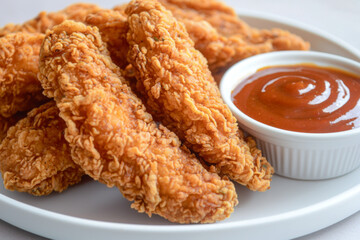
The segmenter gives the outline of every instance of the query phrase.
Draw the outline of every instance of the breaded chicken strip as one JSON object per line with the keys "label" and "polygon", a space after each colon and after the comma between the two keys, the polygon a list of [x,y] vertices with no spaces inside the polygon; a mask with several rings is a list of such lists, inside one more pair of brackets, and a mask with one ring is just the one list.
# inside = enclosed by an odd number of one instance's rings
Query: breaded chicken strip
{"label": "breaded chicken strip", "polygon": [[9,33],[19,32],[38,33],[45,33],[46,30],[68,19],[83,22],[88,14],[94,13],[102,9],[95,4],[81,3],[77,3],[71,5],[60,11],[56,12],[52,12],[48,13],[44,11],[40,12],[37,17],[26,22],[22,24],[8,24],[0,29],[0,37],[5,35]]}
{"label": "breaded chicken strip", "polygon": [[227,69],[233,64],[245,58],[261,53],[283,50],[309,50],[309,44],[299,37],[284,30],[279,29],[265,30],[261,30],[251,27],[239,18],[233,9],[223,3],[216,0],[195,1],[191,0],[159,0],[166,8],[172,12],[175,18],[184,23],[190,36],[195,43],[195,48],[199,50],[205,57],[208,61],[210,70],[215,74],[223,68]]}
{"label": "breaded chicken strip", "polygon": [[[167,9],[171,11],[174,17],[185,24],[186,29],[195,44],[195,48],[201,52],[207,60],[211,71],[216,77],[218,83],[224,71],[233,64],[245,58],[261,53],[283,50],[309,50],[309,43],[297,36],[281,29],[263,30],[252,28],[238,17],[234,10],[230,7],[221,2],[214,0],[195,1],[191,0],[159,0]],[[125,4],[114,7],[116,11],[123,12],[127,5]]]}
{"label": "breaded chicken strip", "polygon": [[132,207],[149,215],[158,214],[173,222],[186,223],[200,222],[205,223],[221,220],[229,216],[237,202],[234,186],[229,180],[222,180],[217,174],[206,171],[199,162],[180,142],[176,135],[161,125],[156,124],[139,99],[133,94],[120,75],[118,67],[113,64],[97,29],[83,24],[71,21],[67,21],[47,33],[40,56],[40,80],[47,96],[54,97],[60,110],[60,115],[65,121],[67,126],[65,136],[71,147],[74,161],[80,165],[88,175],[110,186],[116,186],[128,200],[133,201]]}
{"label": "breaded chicken strip", "polygon": [[126,40],[126,35],[128,30],[127,17],[126,15],[121,13],[117,11],[105,9],[93,14],[88,15],[85,21],[86,24],[98,27],[103,41],[107,44],[108,49],[113,62],[121,68],[125,68],[128,64],[127,60],[128,44]]}
{"label": "breaded chicken strip", "polygon": [[26,33],[16,33],[10,34],[0,38],[0,115],[7,118],[20,111],[28,111],[46,101],[48,99],[41,93],[42,89],[40,83],[37,78],[40,47],[44,38],[44,34],[36,33],[32,34]]}
{"label": "breaded chicken strip", "polygon": [[207,61],[199,51],[195,50],[193,41],[189,37],[183,24],[177,21],[161,4],[154,0],[138,0],[130,2],[126,11],[129,16],[128,20],[130,29],[127,37],[130,47],[128,59],[135,69],[138,81],[138,89],[146,100],[146,105],[149,111],[155,118],[177,134],[187,147],[196,153],[206,161],[216,167],[217,171],[246,186],[252,190],[264,191],[269,188],[273,169],[256,148],[250,149],[241,136],[236,120],[222,100],[218,89],[207,65]]}
{"label": "breaded chicken strip", "polygon": [[59,111],[54,102],[51,101],[29,112],[27,116],[9,129],[6,137],[2,142],[0,146],[0,169],[4,183],[5,188],[22,192],[26,192],[37,196],[49,194],[54,191],[61,192],[66,189],[71,185],[78,183],[81,179],[83,172],[71,159],[70,149],[63,135],[63,131],[65,128],[65,123],[59,116]]}

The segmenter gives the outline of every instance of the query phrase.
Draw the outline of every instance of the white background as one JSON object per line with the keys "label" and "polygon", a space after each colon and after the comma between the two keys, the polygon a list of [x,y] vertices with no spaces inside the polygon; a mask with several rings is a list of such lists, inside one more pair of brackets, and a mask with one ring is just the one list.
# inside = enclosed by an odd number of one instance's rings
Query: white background
{"label": "white background", "polygon": [[[226,0],[225,2],[236,9],[243,11],[247,10],[267,13],[289,18],[320,29],[338,37],[360,50],[360,0],[256,0]],[[10,0],[0,0],[0,26],[10,22],[20,23],[35,16],[40,10],[53,11],[58,10],[63,8],[69,4],[78,1],[66,0],[57,1],[43,0]],[[352,216],[332,226],[301,238],[298,240],[319,239],[333,240],[338,239],[352,240],[359,239],[360,233],[360,211]],[[0,238],[4,240],[13,239],[44,239],[42,238],[14,227],[0,220]],[[117,1],[109,0],[105,1],[87,0],[85,1],[97,3],[101,6],[109,8],[124,1]]]}

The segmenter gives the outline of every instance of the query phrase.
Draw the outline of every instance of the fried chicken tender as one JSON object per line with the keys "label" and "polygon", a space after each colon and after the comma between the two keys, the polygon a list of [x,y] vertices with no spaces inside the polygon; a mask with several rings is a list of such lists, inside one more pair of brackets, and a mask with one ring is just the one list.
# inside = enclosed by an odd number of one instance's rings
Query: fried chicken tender
{"label": "fried chicken tender", "polygon": [[45,33],[46,30],[58,24],[59,24],[68,19],[76,21],[84,22],[88,14],[94,13],[102,9],[95,4],[81,3],[77,3],[71,5],[60,11],[56,12],[52,12],[48,13],[44,11],[40,12],[37,17],[26,22],[22,24],[8,24],[0,29],[0,37],[5,35],[9,33],[19,32],[38,33]]}
{"label": "fried chicken tender", "polygon": [[41,85],[37,78],[40,47],[44,38],[44,34],[36,33],[32,34],[26,33],[16,33],[10,34],[0,38],[0,115],[4,117],[8,118],[21,111],[27,111],[44,103],[47,99],[42,93]]}
{"label": "fried chicken tender", "polygon": [[[160,0],[158,1],[171,11],[174,17],[185,24],[187,32],[195,43],[195,48],[201,52],[207,60],[212,73],[217,76],[217,83],[221,78],[223,72],[235,63],[243,59],[257,54],[274,51],[285,50],[308,50],[310,45],[298,36],[281,29],[263,30],[252,28],[238,17],[234,10],[230,7],[221,2],[214,0],[195,1],[191,0]],[[120,5],[113,8],[117,11],[123,12],[127,5]]]}
{"label": "fried chicken tender", "polygon": [[26,192],[36,196],[47,195],[54,191],[61,192],[66,189],[71,185],[78,183],[81,179],[83,172],[71,159],[70,149],[63,135],[63,131],[65,128],[65,123],[59,116],[59,111],[53,100],[29,112],[27,116],[9,129],[6,137],[2,142],[0,146],[0,169],[4,183],[5,188],[22,192]]}
{"label": "fried chicken tender", "polygon": [[134,201],[131,206],[141,212],[149,214],[157,214],[173,222],[186,223],[193,223],[198,222],[207,223],[221,220],[229,216],[237,202],[237,196],[233,184],[228,180],[220,178],[216,173],[206,171],[193,154],[189,152],[187,148],[182,146],[176,135],[161,125],[157,125],[146,111],[140,99],[135,96],[119,74],[119,68],[113,63],[97,29],[83,24],[70,21],[66,21],[48,32],[41,51],[40,60],[40,72],[39,77],[46,95],[55,99],[60,110],[60,115],[66,122],[65,138],[72,148],[73,160],[77,163],[94,179],[106,184],[110,187],[116,186],[128,200]]}
{"label": "fried chicken tender", "polygon": [[121,68],[125,68],[128,64],[127,60],[128,44],[126,40],[126,35],[128,30],[127,17],[126,15],[118,11],[106,9],[100,11],[93,14],[89,14],[84,22],[89,25],[98,27],[103,41],[107,44],[107,49],[109,50],[111,58],[114,63]]}
{"label": "fried chicken tender", "polygon": [[194,48],[194,43],[190,38],[183,24],[179,22],[158,1],[146,0],[136,0],[130,2],[126,10],[128,15],[129,31],[127,38],[130,46],[128,60],[136,70],[138,90],[145,100],[148,111],[159,121],[176,133],[186,146],[216,168],[219,173],[224,174],[253,190],[264,191],[269,188],[273,169],[253,143],[251,150],[242,138],[242,134],[238,128],[236,120],[222,100],[218,89],[207,66],[207,62],[201,53]]}

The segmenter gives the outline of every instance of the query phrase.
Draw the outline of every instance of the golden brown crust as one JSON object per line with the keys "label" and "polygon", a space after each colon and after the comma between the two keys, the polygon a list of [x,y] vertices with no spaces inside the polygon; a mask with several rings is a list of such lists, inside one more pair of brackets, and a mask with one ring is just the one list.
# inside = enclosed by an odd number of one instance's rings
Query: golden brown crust
{"label": "golden brown crust", "polygon": [[197,1],[189,0],[159,0],[166,8],[170,10],[177,19],[185,24],[187,30],[190,36],[195,43],[195,48],[199,50],[205,56],[208,61],[210,70],[215,74],[223,68],[226,69],[236,62],[253,55],[272,51],[287,50],[309,50],[309,44],[299,37],[284,30],[279,29],[265,30],[261,30],[251,27],[240,19],[233,9],[221,2],[214,0]]}
{"label": "golden brown crust", "polygon": [[0,38],[0,114],[4,117],[10,117],[20,111],[27,111],[45,102],[47,98],[41,93],[42,89],[40,83],[37,78],[40,47],[44,38],[44,34],[36,33],[32,34],[26,33],[15,33],[13,34],[9,34],[4,37]]}
{"label": "golden brown crust", "polygon": [[129,15],[129,32],[127,36],[130,47],[128,59],[137,71],[138,89],[146,100],[147,108],[155,118],[177,134],[183,143],[207,162],[215,166],[219,172],[248,187],[252,190],[264,191],[270,187],[270,182],[273,169],[263,157],[267,168],[254,164],[254,159],[247,144],[241,137],[236,120],[222,100],[218,89],[207,66],[206,60],[199,51],[195,50],[193,42],[189,37],[183,24],[176,21],[172,14],[156,1],[145,0],[143,1],[132,1],[126,10]]}
{"label": "golden brown crust", "polygon": [[[159,0],[160,3],[164,5],[166,9],[170,10],[176,19],[185,24],[186,29],[190,37],[195,42],[195,48],[201,52],[207,60],[209,67],[217,82],[219,83],[224,72],[233,64],[243,59],[254,55],[273,51],[288,50],[308,50],[311,45],[298,36],[282,29],[273,29],[269,30],[252,28],[246,23],[240,19],[232,8],[219,1],[215,0],[196,1],[190,0]],[[114,10],[124,14],[127,4],[123,4],[114,7]]]}
{"label": "golden brown crust", "polygon": [[128,30],[127,17],[123,14],[118,11],[110,10],[102,10],[93,14],[89,14],[86,19],[85,23],[89,25],[98,27],[103,41],[107,43],[107,47],[110,53],[112,60],[115,64],[121,68],[125,68],[128,64],[127,60],[128,44],[126,40],[126,35]]}
{"label": "golden brown crust", "polygon": [[122,10],[117,11],[105,9],[102,9],[98,6],[94,4],[82,3],[77,3],[70,5],[61,11],[46,13],[48,12],[40,12],[37,17],[21,24],[9,24],[0,29],[0,37],[4,36],[10,33],[22,32],[31,33],[45,33],[47,29],[59,24],[66,20],[72,20],[85,23],[99,28],[103,41],[106,42],[113,61],[120,67],[125,68],[128,64],[126,58],[128,48],[126,38],[127,26],[126,17]]}
{"label": "golden brown crust", "polygon": [[0,169],[4,182],[5,188],[22,192],[27,192],[37,196],[50,194],[53,191],[61,192],[70,186],[80,181],[83,171],[72,161],[69,147],[63,136],[65,125],[64,121],[58,116],[59,111],[54,102],[51,101],[29,112],[27,116],[9,129],[6,137],[2,142],[0,146]]}
{"label": "golden brown crust", "polygon": [[18,121],[26,116],[26,113],[22,112],[20,112],[16,114],[8,118],[7,118],[0,116],[0,143],[6,136],[8,130],[11,126],[15,125]]}
{"label": "golden brown crust", "polygon": [[82,3],[77,3],[71,5],[60,11],[48,13],[44,11],[39,13],[35,18],[28,21],[22,24],[8,24],[0,29],[0,37],[5,36],[6,34],[18,32],[37,33],[45,33],[46,30],[68,19],[76,21],[84,22],[87,15],[101,10],[101,8],[94,4]]}
{"label": "golden brown crust", "polygon": [[145,212],[149,215],[158,214],[171,221],[183,223],[201,222],[205,223],[221,220],[229,216],[237,202],[236,194],[233,184],[227,180],[223,180],[216,174],[207,172],[198,161],[180,142],[176,135],[161,125],[156,124],[141,102],[131,91],[120,76],[118,68],[113,64],[96,28],[88,27],[82,24],[71,21],[67,21],[48,32],[40,55],[40,79],[47,95],[55,98],[61,114],[67,125],[66,138],[72,148],[72,155],[75,161],[92,177],[110,186],[117,186],[127,199],[134,202],[131,206],[141,212]]}

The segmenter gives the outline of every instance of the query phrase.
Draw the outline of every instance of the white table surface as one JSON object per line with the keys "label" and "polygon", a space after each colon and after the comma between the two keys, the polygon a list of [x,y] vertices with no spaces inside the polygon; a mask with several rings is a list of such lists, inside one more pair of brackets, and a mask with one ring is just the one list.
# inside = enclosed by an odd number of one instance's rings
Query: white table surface
{"label": "white table surface", "polygon": [[[232,6],[236,9],[263,12],[293,19],[314,27],[321,29],[344,40],[359,50],[360,50],[360,0],[270,0],[225,0],[226,3]],[[72,0],[51,1],[49,0],[10,0],[0,0],[0,26],[10,22],[20,23],[35,16],[40,10],[53,11],[63,8],[73,2],[79,2]],[[360,211],[340,222],[317,232],[298,238],[298,240],[315,240],[319,239],[334,240],[342,239],[347,240],[359,239],[360,233]],[[4,240],[15,239],[45,239],[17,228],[5,222],[0,220],[0,239]],[[116,1],[112,0],[103,1],[97,0],[83,0],[83,2],[91,2],[98,3],[100,6],[109,8],[119,3],[127,1],[121,0]]]}

